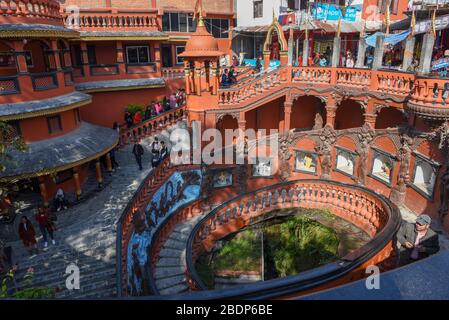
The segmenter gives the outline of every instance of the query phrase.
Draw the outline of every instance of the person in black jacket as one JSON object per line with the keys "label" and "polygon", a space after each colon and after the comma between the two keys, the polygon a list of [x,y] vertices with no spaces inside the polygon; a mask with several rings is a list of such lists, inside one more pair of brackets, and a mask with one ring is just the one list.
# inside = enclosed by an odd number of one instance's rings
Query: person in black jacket
{"label": "person in black jacket", "polygon": [[139,167],[139,170],[142,170],[142,157],[144,153],[144,150],[142,146],[136,141],[133,147],[132,153],[133,153],[136,159],[136,161]]}

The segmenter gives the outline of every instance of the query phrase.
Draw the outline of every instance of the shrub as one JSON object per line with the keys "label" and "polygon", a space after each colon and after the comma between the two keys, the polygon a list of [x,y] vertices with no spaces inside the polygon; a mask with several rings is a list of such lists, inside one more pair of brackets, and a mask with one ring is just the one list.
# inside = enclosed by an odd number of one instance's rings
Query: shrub
{"label": "shrub", "polygon": [[125,109],[125,111],[131,112],[130,113],[133,118],[136,112],[139,112],[141,116],[144,116],[144,106],[139,104],[128,104]]}

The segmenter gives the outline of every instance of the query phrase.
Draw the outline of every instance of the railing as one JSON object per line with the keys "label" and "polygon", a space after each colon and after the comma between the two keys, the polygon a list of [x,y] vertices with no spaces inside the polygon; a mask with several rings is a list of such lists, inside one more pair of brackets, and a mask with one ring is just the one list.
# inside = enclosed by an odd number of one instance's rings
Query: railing
{"label": "railing", "polygon": [[60,20],[61,16],[59,12],[60,6],[57,1],[49,0],[8,0],[2,2],[0,6],[0,14],[3,15],[19,17],[25,17],[40,18]]}
{"label": "railing", "polygon": [[80,17],[77,19],[65,16],[67,28],[79,28],[86,31],[101,30],[128,30],[132,29],[137,30],[158,30],[157,12],[141,12],[121,11],[115,12],[112,10],[105,10],[101,12],[80,12]]}
{"label": "railing", "polygon": [[183,106],[173,109],[167,111],[150,119],[142,121],[142,122],[129,128],[122,126],[120,136],[120,144],[125,145],[135,141],[137,141],[147,136],[155,134],[156,132],[165,128],[169,125],[173,124],[181,118],[186,116],[186,107],[184,104]]}
{"label": "railing", "polygon": [[19,82],[18,81],[18,77],[16,76],[3,76],[1,77],[0,78],[0,95],[16,94],[20,92]]}
{"label": "railing", "polygon": [[206,299],[235,298],[245,299],[250,298],[267,299],[295,293],[337,280],[354,271],[364,263],[368,262],[379,263],[390,255],[392,248],[392,240],[401,223],[401,218],[398,208],[383,196],[363,187],[324,180],[298,180],[269,186],[235,198],[226,202],[214,209],[195,226],[188,239],[186,260],[187,264],[186,276],[191,289],[208,290],[195,269],[195,261],[204,250],[209,250],[216,240],[223,237],[223,232],[231,232],[251,223],[255,217],[276,209],[304,207],[311,208],[331,208],[334,214],[338,215],[356,225],[373,237],[371,241],[359,249],[352,252],[337,261],[298,275],[255,284],[241,288],[208,292]]}
{"label": "railing", "polygon": [[162,73],[163,77],[168,78],[183,78],[184,76],[184,68],[162,68]]}
{"label": "railing", "polygon": [[410,101],[413,103],[417,103],[428,106],[436,107],[449,104],[449,81],[442,79],[422,78],[418,78],[415,80],[415,84],[411,93],[411,97]]}
{"label": "railing", "polygon": [[149,63],[147,64],[126,64],[126,73],[129,74],[141,74],[152,73],[156,72],[156,64],[154,63]]}
{"label": "railing", "polygon": [[39,73],[37,73],[31,74],[33,89],[36,91],[42,91],[47,90],[54,89],[58,87],[57,74],[56,70],[51,72]]}
{"label": "railing", "polygon": [[409,73],[393,72],[387,71],[373,71],[377,78],[377,91],[379,91],[392,94],[405,96],[409,95],[413,88],[415,76],[416,75]]}
{"label": "railing", "polygon": [[353,69],[348,68],[344,69],[336,69],[336,83],[339,85],[348,85],[358,87],[369,87],[371,80],[371,71],[364,69]]}
{"label": "railing", "polygon": [[253,80],[249,82],[236,87],[228,88],[219,90],[219,104],[229,105],[236,104],[259,94],[273,88],[277,87],[282,84],[288,82],[288,74],[290,70],[287,68],[280,68],[267,73],[262,76],[263,77],[258,77]]}
{"label": "railing", "polygon": [[331,84],[331,68],[319,67],[292,67],[292,81],[295,82],[305,83],[326,84]]}
{"label": "railing", "polygon": [[64,68],[63,74],[64,72],[64,78],[65,86],[72,86],[74,83],[73,69],[69,68],[65,69]]}
{"label": "railing", "polygon": [[90,74],[93,76],[114,75],[120,74],[119,73],[119,68],[117,64],[99,64],[97,65],[90,65]]}

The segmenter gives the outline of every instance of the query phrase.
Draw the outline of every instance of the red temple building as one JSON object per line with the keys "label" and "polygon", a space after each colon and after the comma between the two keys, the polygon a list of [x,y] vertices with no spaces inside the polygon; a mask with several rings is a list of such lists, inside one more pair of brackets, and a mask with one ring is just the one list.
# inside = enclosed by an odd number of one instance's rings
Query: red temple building
{"label": "red temple building", "polygon": [[[379,28],[370,68],[365,66],[366,34],[353,36],[360,45],[352,68],[342,63],[341,30],[332,33],[333,45],[326,67],[309,63],[311,34],[281,25],[274,15],[263,45],[263,71],[237,65],[237,84],[222,85],[222,73],[232,62],[232,31],[234,27],[234,1],[202,1],[199,8],[190,1],[154,0],[150,1],[68,0],[63,5],[51,0],[9,0],[0,6],[0,120],[11,124],[26,142],[28,149],[25,153],[13,151],[0,178],[3,183],[15,185],[15,197],[26,187],[33,184],[47,206],[59,187],[82,198],[84,185],[91,174],[101,186],[105,173],[112,170],[110,151],[117,146],[129,149],[130,142],[144,140],[183,117],[191,131],[199,121],[202,131],[213,128],[221,130],[277,130],[278,154],[265,158],[264,163],[222,164],[172,164],[167,158],[149,173],[121,214],[117,225],[116,294],[122,296],[175,295],[207,290],[194,267],[201,254],[209,251],[220,239],[251,224],[269,210],[291,208],[331,208],[332,213],[357,226],[371,238],[367,245],[318,271],[247,287],[241,291],[223,290],[203,298],[293,298],[367,277],[364,268],[375,263],[385,270],[393,269],[394,238],[401,222],[401,211],[405,208],[417,215],[428,214],[442,233],[449,232],[449,89],[446,78],[429,71],[437,32],[430,29],[419,35],[411,32],[403,39],[402,64],[396,68],[386,68],[384,58],[390,35]],[[186,103],[176,109],[126,128],[123,111],[128,104],[148,105],[180,89],[185,89]],[[181,242],[184,260],[175,265],[162,263],[164,255],[177,242]],[[393,15],[398,20],[410,15],[404,1],[397,1]],[[303,41],[302,65],[294,64],[293,43]],[[198,186],[197,197],[184,202],[184,190],[191,185]],[[229,179],[217,186],[214,181],[217,175]],[[419,64],[413,72],[408,69],[417,57]],[[259,150],[272,148],[268,144],[255,147]],[[112,129],[114,122],[120,124],[119,131]],[[269,60],[277,60],[278,66],[272,67]]]}

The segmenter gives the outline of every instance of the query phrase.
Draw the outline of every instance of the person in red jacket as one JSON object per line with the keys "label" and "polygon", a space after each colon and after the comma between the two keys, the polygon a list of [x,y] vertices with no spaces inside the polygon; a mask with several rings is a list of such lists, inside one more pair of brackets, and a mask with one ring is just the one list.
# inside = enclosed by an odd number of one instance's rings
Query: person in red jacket
{"label": "person in red jacket", "polygon": [[37,243],[35,236],[35,232],[32,224],[26,216],[23,216],[19,225],[19,229],[18,230],[19,236],[23,243],[25,247],[28,251],[30,255],[32,255],[34,249],[38,254],[38,250],[36,245]]}
{"label": "person in red jacket", "polygon": [[134,125],[138,125],[141,121],[141,116],[139,112],[136,112],[134,115],[134,121],[133,119]]}
{"label": "person in red jacket", "polygon": [[49,234],[52,241],[52,244],[55,245],[54,235],[55,228],[54,224],[49,218],[48,210],[44,208],[38,208],[38,211],[36,215],[36,221],[38,222],[40,231],[41,231],[44,241],[44,247],[48,247],[48,242],[47,233]]}

